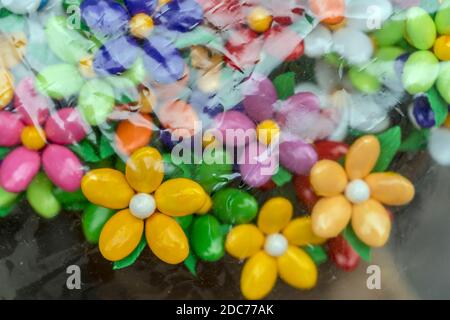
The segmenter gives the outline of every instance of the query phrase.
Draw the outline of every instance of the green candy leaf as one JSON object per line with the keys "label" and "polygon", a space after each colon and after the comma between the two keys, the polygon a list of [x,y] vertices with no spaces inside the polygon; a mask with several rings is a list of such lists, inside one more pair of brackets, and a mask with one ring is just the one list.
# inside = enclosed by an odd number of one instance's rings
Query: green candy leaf
{"label": "green candy leaf", "polygon": [[190,271],[192,275],[197,276],[197,267],[198,259],[191,249],[189,255],[184,262],[184,264],[189,271]]}
{"label": "green candy leaf", "polygon": [[3,160],[8,154],[11,150],[10,148],[4,147],[0,147],[0,160]]}
{"label": "green candy leaf", "polygon": [[0,208],[0,218],[3,218],[7,216],[12,212],[15,207],[16,203],[13,204],[9,206]]}
{"label": "green candy leaf", "polygon": [[147,245],[146,239],[144,235],[143,235],[138,245],[134,250],[133,252],[128,255],[128,256],[121,260],[114,262],[113,266],[113,270],[117,270],[125,268],[134,264],[137,259],[140,255]]}
{"label": "green candy leaf", "polygon": [[293,175],[283,167],[279,166],[279,168],[277,172],[273,177],[272,175],[272,180],[278,187],[282,187],[283,186],[291,181],[292,181]]}
{"label": "green candy leaf", "polygon": [[68,147],[84,161],[93,163],[98,162],[102,159],[98,156],[94,147],[89,141],[85,140],[84,140],[79,143],[75,145]]}
{"label": "green candy leaf", "polygon": [[316,264],[317,266],[326,262],[328,258],[327,254],[323,247],[318,245],[309,245],[305,247],[304,248],[304,249],[310,256]]}
{"label": "green candy leaf", "polygon": [[349,135],[354,138],[358,138],[363,136],[367,134],[363,132],[352,128],[350,128],[349,131]]}
{"label": "green candy leaf", "polygon": [[291,72],[287,72],[279,76],[274,79],[273,83],[277,91],[279,99],[281,100],[285,100],[289,97],[295,94],[295,73]]}
{"label": "green candy leaf", "polygon": [[399,151],[404,152],[413,152],[422,150],[426,148],[428,142],[429,134],[430,134],[429,130],[425,129],[426,130],[414,130],[402,143],[399,149]]}
{"label": "green candy leaf", "polygon": [[381,152],[377,163],[373,171],[376,172],[382,172],[386,171],[389,167],[392,161],[398,152],[401,145],[401,128],[398,126],[396,126],[377,136],[381,146]]}
{"label": "green candy leaf", "polygon": [[177,222],[182,228],[186,234],[188,237],[189,235],[189,231],[188,233],[189,228],[192,223],[194,216],[192,215],[186,215],[188,216],[179,217],[175,217],[175,219]]}
{"label": "green candy leaf", "polygon": [[435,87],[431,88],[426,94],[428,98],[432,111],[433,109],[436,125],[436,127],[441,127],[442,125],[445,121],[448,115],[448,106]]}
{"label": "green candy leaf", "polygon": [[371,262],[371,248],[362,242],[356,235],[354,231],[350,225],[343,231],[343,236],[345,239],[350,245],[358,254],[363,260],[367,262]]}
{"label": "green candy leaf", "polygon": [[100,139],[99,153],[102,160],[108,158],[116,153],[112,146],[110,141],[107,136],[103,135],[102,135]]}

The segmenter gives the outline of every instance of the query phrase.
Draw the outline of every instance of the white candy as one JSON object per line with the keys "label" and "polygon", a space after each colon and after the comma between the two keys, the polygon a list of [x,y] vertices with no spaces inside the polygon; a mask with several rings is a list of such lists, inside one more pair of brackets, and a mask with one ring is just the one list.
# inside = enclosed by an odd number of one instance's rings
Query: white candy
{"label": "white candy", "polygon": [[349,0],[346,9],[347,25],[351,27],[356,28],[363,31],[373,31],[377,29],[381,28],[382,24],[392,15],[393,11],[393,6],[389,0]]}
{"label": "white candy", "polygon": [[428,148],[430,154],[435,161],[439,164],[445,166],[450,166],[450,130],[445,128],[434,128],[431,132]]}
{"label": "white candy", "polygon": [[355,204],[358,204],[367,201],[370,197],[370,189],[366,182],[362,180],[358,179],[354,180],[348,184],[346,188],[345,193],[346,196],[349,201]]}
{"label": "white candy", "polygon": [[273,235],[269,235],[266,239],[265,246],[264,248],[267,254],[274,257],[278,257],[284,254],[286,251],[288,247],[288,242],[286,238],[283,235],[279,234],[271,234]]}
{"label": "white candy", "polygon": [[336,31],[333,35],[333,42],[334,44],[333,49],[347,61],[353,65],[362,65],[369,62],[372,57],[374,51],[373,44],[371,40],[368,35],[361,31],[356,29],[346,27]]}
{"label": "white candy", "polygon": [[12,12],[16,14],[24,14],[31,13],[37,11],[41,3],[41,0],[0,0],[1,4],[7,9]]}
{"label": "white candy", "polygon": [[129,205],[130,212],[136,217],[140,219],[145,219],[149,217],[155,212],[156,208],[156,203],[154,197],[148,194],[143,193],[139,193],[132,197],[132,198]]}
{"label": "white candy", "polygon": [[319,58],[325,54],[330,52],[333,42],[332,35],[329,29],[321,25],[317,25],[315,29],[308,35],[306,37],[304,41],[305,46],[305,52],[306,56],[313,58]]}

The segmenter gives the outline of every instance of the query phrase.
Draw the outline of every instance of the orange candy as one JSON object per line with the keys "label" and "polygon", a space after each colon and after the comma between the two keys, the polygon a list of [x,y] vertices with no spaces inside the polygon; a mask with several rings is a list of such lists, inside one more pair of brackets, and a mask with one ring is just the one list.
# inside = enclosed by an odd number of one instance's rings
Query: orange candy
{"label": "orange candy", "polygon": [[168,129],[176,138],[188,138],[194,135],[195,131],[195,126],[198,125],[199,118],[196,112],[191,105],[181,100],[178,100],[174,102],[167,104],[163,107],[157,113],[159,119],[164,128]]}
{"label": "orange candy", "polygon": [[344,20],[345,12],[345,0],[310,0],[309,5],[312,11],[323,23],[331,25],[335,25],[340,23]]}
{"label": "orange candy", "polygon": [[153,125],[152,118],[147,114],[141,114],[137,113],[130,116],[128,120],[121,121],[116,130],[116,144],[120,152],[124,154],[128,155],[132,153],[138,149],[145,146],[149,144],[153,133]]}

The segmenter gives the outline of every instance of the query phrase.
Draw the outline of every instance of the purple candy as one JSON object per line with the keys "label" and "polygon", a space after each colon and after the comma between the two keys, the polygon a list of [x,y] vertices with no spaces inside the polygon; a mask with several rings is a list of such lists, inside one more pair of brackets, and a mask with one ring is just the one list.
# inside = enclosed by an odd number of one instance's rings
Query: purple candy
{"label": "purple candy", "polygon": [[5,147],[11,147],[17,145],[21,142],[21,135],[24,125],[21,121],[19,115],[6,111],[0,111],[0,146]]}
{"label": "purple candy", "polygon": [[290,141],[282,142],[279,147],[280,157],[280,163],[290,171],[296,174],[301,175],[309,175],[310,170],[318,160],[318,155],[314,148],[309,144],[305,143],[302,141],[296,140],[298,141]]}
{"label": "purple candy", "polygon": [[154,15],[154,19],[156,24],[164,25],[167,29],[182,32],[187,32],[193,29],[200,24],[203,20],[203,12],[202,8],[196,1],[192,0],[171,0],[166,4],[158,10],[158,12]]}
{"label": "purple candy", "polygon": [[[130,17],[127,10],[120,4],[113,0],[84,0],[80,6],[82,19],[93,32],[109,37],[117,37],[124,34],[127,30],[128,24]],[[126,46],[121,49],[126,51]]]}
{"label": "purple candy", "polygon": [[125,0],[124,2],[128,10],[131,14],[131,15],[135,15],[140,13],[144,13],[150,16],[153,14],[156,8],[159,1],[155,0]]}
{"label": "purple candy", "polygon": [[70,144],[76,143],[80,141],[85,137],[88,130],[88,126],[84,122],[78,110],[71,108],[64,108],[59,110],[50,117],[47,122],[45,126],[45,132],[48,140],[54,143],[65,145]]}
{"label": "purple candy", "polygon": [[252,142],[256,139],[256,128],[254,122],[244,114],[240,112],[234,111],[227,111],[217,115],[214,119],[213,128],[217,130],[219,135],[217,138],[228,146],[241,146],[246,145]]}
{"label": "purple candy", "polygon": [[270,181],[278,168],[277,155],[269,153],[266,146],[257,142],[254,142],[244,147],[238,160],[240,167],[240,171],[243,181],[248,185],[252,187],[259,187]]}
{"label": "purple candy", "polygon": [[120,74],[132,67],[139,55],[139,49],[137,41],[134,38],[126,36],[128,37],[120,37],[106,42],[96,53],[94,59],[94,69],[98,74],[106,76],[112,74]]}
{"label": "purple candy", "polygon": [[273,118],[274,106],[278,99],[277,93],[271,81],[263,75],[253,74],[251,78],[245,82],[243,87],[245,98],[244,96],[243,104],[246,112],[249,117],[255,121],[258,122]]}
{"label": "purple candy", "polygon": [[425,96],[419,96],[414,100],[413,111],[413,115],[417,124],[423,128],[433,128],[436,124],[434,113],[430,105],[428,98]]}
{"label": "purple candy", "polygon": [[25,191],[39,170],[41,161],[39,153],[28,149],[24,147],[19,147],[8,154],[6,158],[4,159],[0,168],[0,186],[9,192],[17,193]]}
{"label": "purple candy", "polygon": [[55,185],[68,192],[73,192],[79,189],[83,175],[83,168],[81,163],[74,153],[72,151],[65,147],[57,145],[49,145],[44,151],[42,155],[42,160],[43,168],[49,178]]}

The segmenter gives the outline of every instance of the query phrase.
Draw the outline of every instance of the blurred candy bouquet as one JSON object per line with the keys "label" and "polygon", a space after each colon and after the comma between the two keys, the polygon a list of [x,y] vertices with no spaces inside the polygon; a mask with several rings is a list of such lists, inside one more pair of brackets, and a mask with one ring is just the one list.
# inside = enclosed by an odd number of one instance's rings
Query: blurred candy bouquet
{"label": "blurred candy bouquet", "polygon": [[[278,278],[297,289],[313,289],[318,279],[318,266],[329,260],[345,271],[355,270],[361,259],[371,261],[371,250],[386,245],[395,219],[391,208],[409,204],[416,192],[410,179],[388,170],[401,152],[416,155],[425,148],[439,164],[450,165],[450,121],[448,117],[450,69],[450,1],[427,1],[404,6],[400,1],[378,0],[250,0],[123,0],[26,0],[14,1],[0,0],[0,217],[7,217],[23,197],[41,217],[51,219],[63,211],[79,211],[85,240],[99,247],[100,254],[118,269],[131,266],[146,248],[166,264],[184,264],[195,277],[197,262],[214,263],[227,254],[244,262],[240,286],[245,299],[262,299],[270,293]],[[296,199],[282,194],[285,187],[295,189]]]}

